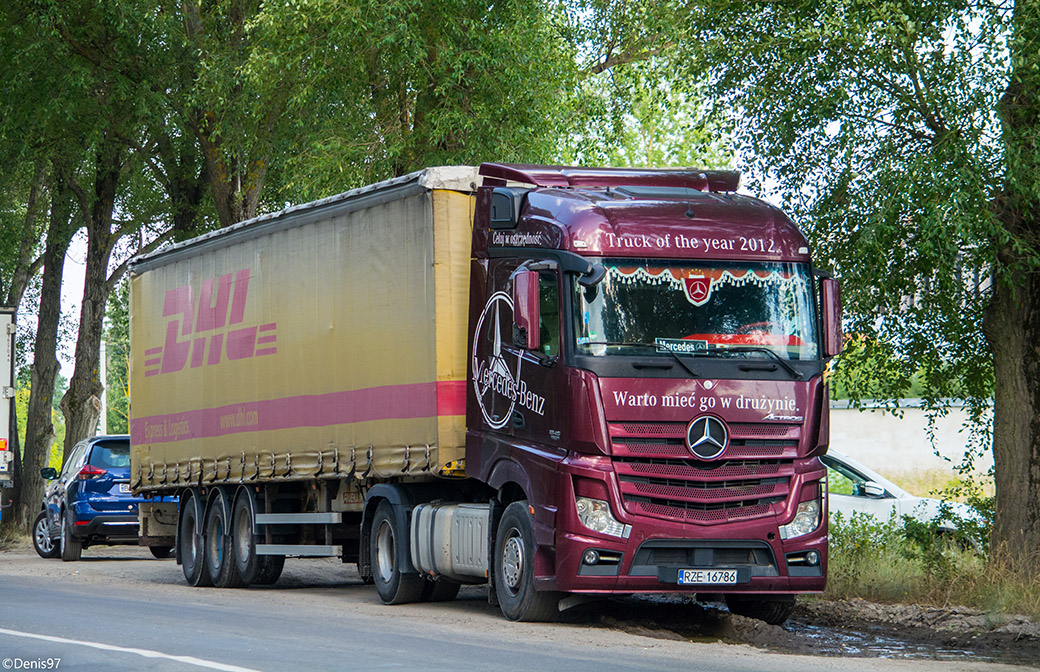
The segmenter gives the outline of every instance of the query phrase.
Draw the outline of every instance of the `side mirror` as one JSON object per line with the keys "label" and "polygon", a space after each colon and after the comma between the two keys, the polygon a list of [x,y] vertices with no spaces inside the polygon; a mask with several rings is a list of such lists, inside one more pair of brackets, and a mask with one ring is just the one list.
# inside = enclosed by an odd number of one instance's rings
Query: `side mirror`
{"label": "side mirror", "polygon": [[52,467],[48,467],[46,468],[42,468],[40,473],[43,478],[47,480],[55,480],[58,476],[56,469]]}
{"label": "side mirror", "polygon": [[887,494],[884,487],[877,483],[872,481],[868,481],[863,484],[863,493],[865,497],[877,499],[882,498]]}
{"label": "side mirror", "polygon": [[529,350],[537,350],[540,346],[540,307],[539,303],[540,285],[539,275],[537,271],[523,271],[516,274],[513,279],[514,341],[517,345],[521,345]]}
{"label": "side mirror", "polygon": [[822,317],[823,335],[822,353],[824,357],[832,357],[840,354],[843,348],[843,339],[841,313],[840,286],[837,280],[825,277],[820,279],[820,300]]}

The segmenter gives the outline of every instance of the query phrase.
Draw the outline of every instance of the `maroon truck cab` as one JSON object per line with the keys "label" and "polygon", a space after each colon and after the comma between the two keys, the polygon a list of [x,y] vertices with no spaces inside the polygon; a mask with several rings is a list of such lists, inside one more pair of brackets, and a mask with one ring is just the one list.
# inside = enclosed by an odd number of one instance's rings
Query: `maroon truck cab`
{"label": "maroon truck cab", "polygon": [[827,562],[826,470],[818,458],[828,447],[828,397],[824,365],[841,347],[837,283],[813,270],[806,238],[779,209],[736,192],[740,175],[723,171],[588,169],[486,164],[477,198],[472,255],[466,472],[514,501],[525,500],[534,518],[534,582],[539,590],[584,593],[684,592],[726,594],[732,608],[781,621],[794,594],[824,590]]}

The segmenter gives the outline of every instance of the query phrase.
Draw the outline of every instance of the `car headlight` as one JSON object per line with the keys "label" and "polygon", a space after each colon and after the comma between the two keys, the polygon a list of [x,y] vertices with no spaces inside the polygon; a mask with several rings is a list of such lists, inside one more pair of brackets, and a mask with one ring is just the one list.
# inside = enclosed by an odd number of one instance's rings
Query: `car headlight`
{"label": "car headlight", "polygon": [[606,501],[583,497],[576,497],[576,510],[580,521],[585,527],[599,533],[628,539],[632,526],[623,524],[614,518]]}
{"label": "car headlight", "polygon": [[791,522],[778,528],[782,539],[788,539],[808,534],[814,531],[818,528],[820,521],[820,512],[821,510],[820,501],[817,499],[799,503],[795,516]]}

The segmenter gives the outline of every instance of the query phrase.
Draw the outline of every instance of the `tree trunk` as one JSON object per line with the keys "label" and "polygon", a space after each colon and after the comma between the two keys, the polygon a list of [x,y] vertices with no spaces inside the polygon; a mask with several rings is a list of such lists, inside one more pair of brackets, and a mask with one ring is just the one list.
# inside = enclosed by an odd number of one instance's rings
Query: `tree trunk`
{"label": "tree trunk", "polygon": [[[88,250],[79,328],[75,351],[75,367],[69,386],[59,405],[65,418],[66,432],[64,449],[66,453],[80,440],[95,434],[100,416],[102,384],[100,380],[100,343],[106,306],[109,293],[107,281],[107,271],[111,250],[110,242],[93,239],[88,242]],[[102,233],[101,238],[108,238]]]}
{"label": "tree trunk", "polygon": [[88,243],[79,329],[76,343],[74,372],[68,388],[59,405],[65,418],[66,432],[64,449],[67,453],[79,440],[94,435],[100,417],[102,384],[100,380],[100,344],[107,301],[109,295],[108,270],[113,248],[118,236],[112,233],[115,198],[123,169],[123,148],[107,136],[98,151],[94,189],[89,197],[82,188],[73,183],[73,190],[77,193],[88,234]]}
{"label": "tree trunk", "polygon": [[16,515],[20,526],[28,530],[41,505],[45,484],[39,470],[47,464],[55,434],[52,418],[52,410],[55,382],[59,367],[57,356],[57,345],[60,316],[60,298],[65,254],[71,239],[70,208],[61,181],[57,179],[52,192],[52,203],[44,256],[44,267],[38,321],[31,374],[31,389],[27,412],[26,434]]}
{"label": "tree trunk", "polygon": [[984,332],[993,352],[995,383],[993,445],[995,472],[996,512],[992,543],[998,558],[1006,557],[1016,572],[1034,576],[1040,568],[1040,275],[1032,255],[1037,254],[1040,237],[1040,149],[1037,142],[1040,132],[1040,73],[1035,69],[1040,55],[1040,1],[1022,0],[1014,4],[1014,33],[1010,41],[1011,75],[999,105],[1006,166],[1006,183],[996,202],[996,215],[1007,236],[997,243],[997,263],[992,300],[984,320]]}
{"label": "tree trunk", "polygon": [[992,544],[996,561],[1009,560],[1016,571],[1027,572],[1040,568],[1040,414],[1040,351],[1040,284],[1035,276],[1029,276],[1016,287],[997,281],[984,322],[984,329],[994,356],[995,389],[993,429],[993,449],[995,472],[996,510]]}

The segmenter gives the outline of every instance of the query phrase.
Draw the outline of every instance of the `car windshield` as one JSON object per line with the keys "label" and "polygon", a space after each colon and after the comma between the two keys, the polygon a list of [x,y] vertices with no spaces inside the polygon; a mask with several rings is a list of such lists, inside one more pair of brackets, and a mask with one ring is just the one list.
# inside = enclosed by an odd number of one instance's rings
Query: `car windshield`
{"label": "car windshield", "polygon": [[130,447],[128,442],[122,441],[102,441],[93,445],[88,464],[105,469],[130,468]]}
{"label": "car windshield", "polygon": [[575,328],[577,353],[591,355],[665,354],[665,348],[679,354],[739,352],[748,357],[769,357],[768,349],[783,359],[802,360],[818,358],[816,328],[809,271],[805,264],[781,263],[663,263],[652,260],[606,260],[602,263],[608,270],[602,282],[590,289],[575,283]]}

